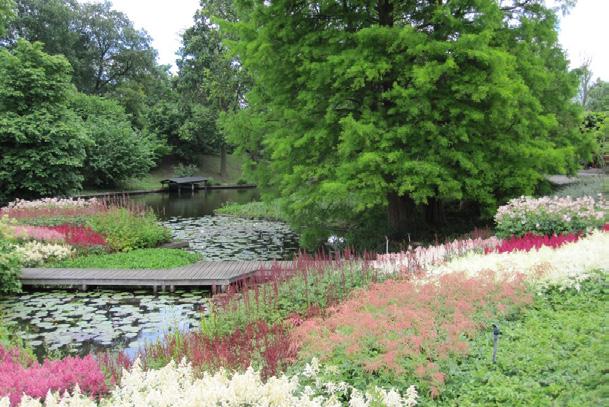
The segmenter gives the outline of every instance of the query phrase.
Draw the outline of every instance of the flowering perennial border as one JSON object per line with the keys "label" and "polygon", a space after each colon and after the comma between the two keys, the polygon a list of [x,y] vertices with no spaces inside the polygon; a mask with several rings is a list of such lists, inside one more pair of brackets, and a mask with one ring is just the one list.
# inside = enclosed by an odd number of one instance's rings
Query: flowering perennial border
{"label": "flowering perennial border", "polygon": [[[120,386],[116,387],[108,397],[100,400],[99,404],[83,395],[77,387],[72,395],[48,392],[45,403],[30,397],[24,397],[19,407],[59,406],[66,407],[90,407],[99,406],[110,407],[153,406],[157,407],[196,406],[204,407],[229,406],[308,407],[338,407],[342,405],[338,397],[348,394],[349,406],[356,407],[382,406],[393,407],[412,407],[416,405],[418,396],[415,388],[411,386],[403,397],[397,391],[374,388],[367,392],[360,392],[345,383],[331,383],[313,379],[310,375],[286,376],[272,377],[263,382],[259,372],[254,371],[251,367],[244,372],[230,375],[224,370],[211,374],[206,373],[198,377],[190,364],[183,361],[177,366],[173,361],[159,370],[144,370],[137,360],[130,371],[124,373]],[[313,361],[314,367],[307,367],[306,371],[311,374],[319,370],[317,363]],[[9,407],[8,398],[0,399],[0,407]],[[309,384],[304,391],[300,390],[301,380]]]}
{"label": "flowering perennial border", "polygon": [[527,280],[535,284],[542,290],[555,285],[562,289],[573,287],[578,289],[580,282],[589,278],[594,270],[609,271],[609,233],[601,231],[596,231],[574,242],[555,248],[544,246],[536,250],[526,251],[514,251],[506,253],[472,254],[432,268],[428,271],[431,277],[454,272],[463,272],[469,275],[477,275],[488,270],[496,271],[501,275],[512,275],[516,273],[523,273],[527,276]]}
{"label": "flowering perennial border", "polygon": [[378,255],[376,260],[371,262],[372,267],[385,274],[406,273],[410,274],[420,272],[432,266],[441,264],[453,258],[460,257],[472,252],[483,252],[488,249],[492,249],[499,245],[501,241],[495,237],[484,239],[480,238],[472,239],[456,240],[440,245],[425,247],[420,246],[405,252],[393,253]]}
{"label": "flowering perennial border", "polygon": [[50,390],[55,392],[72,391],[77,388],[92,396],[99,396],[107,391],[103,374],[94,358],[90,355],[83,358],[69,357],[62,360],[46,360],[42,364],[29,360],[27,355],[23,355],[17,348],[11,349],[6,349],[0,346],[0,397],[5,396],[5,400],[9,400],[12,405],[17,405],[24,394],[36,398],[44,398]]}

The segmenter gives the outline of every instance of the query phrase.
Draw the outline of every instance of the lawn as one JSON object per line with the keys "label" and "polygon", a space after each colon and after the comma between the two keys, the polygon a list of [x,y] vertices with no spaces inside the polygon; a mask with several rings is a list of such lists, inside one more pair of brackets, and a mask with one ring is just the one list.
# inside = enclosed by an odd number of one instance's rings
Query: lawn
{"label": "lawn", "polygon": [[92,254],[68,259],[47,264],[44,266],[55,268],[90,268],[143,269],[158,269],[179,267],[191,264],[202,259],[199,254],[179,249],[148,248],[150,249],[138,249],[126,252],[121,252],[98,254]]}

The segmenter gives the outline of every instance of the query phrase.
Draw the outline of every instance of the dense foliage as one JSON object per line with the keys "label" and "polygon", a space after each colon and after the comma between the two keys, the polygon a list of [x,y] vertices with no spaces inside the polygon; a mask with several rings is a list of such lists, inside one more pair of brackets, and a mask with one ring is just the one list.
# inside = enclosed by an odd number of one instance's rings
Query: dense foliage
{"label": "dense foliage", "polygon": [[145,133],[133,128],[129,118],[122,107],[114,100],[80,94],[73,97],[71,101],[73,108],[82,119],[86,130],[92,141],[86,148],[86,157],[83,170],[86,184],[94,186],[113,186],[129,178],[137,178],[146,175],[156,162],[155,151],[160,147],[156,145],[157,141],[151,138]]}
{"label": "dense foliage", "polygon": [[47,267],[72,268],[103,268],[126,269],[160,269],[180,267],[193,263],[200,260],[201,256],[195,253],[177,249],[137,249],[127,252],[121,252],[106,254],[92,254],[65,260],[58,262],[47,264]]}
{"label": "dense foliage", "polygon": [[551,235],[565,233],[577,233],[600,227],[609,221],[609,202],[602,197],[595,199],[589,196],[574,198],[566,197],[544,197],[538,198],[522,197],[511,200],[505,205],[499,208],[495,216],[496,228],[496,233],[498,237],[522,236],[528,233],[534,233],[540,235]]}
{"label": "dense foliage", "polygon": [[146,248],[155,247],[161,243],[167,242],[171,237],[170,232],[164,227],[158,224],[155,216],[151,211],[147,211],[140,213],[135,213],[125,208],[111,208],[110,210],[94,215],[87,221],[87,225],[97,232],[104,235],[110,248],[117,251],[127,251],[140,248]]}
{"label": "dense foliage", "polygon": [[83,179],[82,173],[85,157],[85,146],[90,142],[78,116],[67,107],[71,90],[70,80],[71,67],[63,56],[52,56],[44,53],[40,43],[32,44],[26,41],[19,41],[12,50],[0,49],[0,149],[2,153],[0,161],[0,202],[7,201],[14,196],[31,197],[65,194],[80,187]]}
{"label": "dense foliage", "polygon": [[[531,194],[547,173],[574,171],[580,158],[588,156],[592,143],[578,133],[578,109],[572,100],[577,88],[577,76],[568,71],[567,62],[557,42],[555,13],[538,1],[520,2],[509,8],[496,1],[402,2],[379,0],[360,6],[331,2],[295,4],[289,1],[259,2],[239,2],[238,24],[227,24],[238,36],[234,48],[255,83],[247,97],[247,109],[238,112],[228,123],[234,143],[250,158],[260,184],[282,197],[293,224],[311,232],[329,225],[352,234],[367,221],[366,231],[388,218],[392,229],[403,234],[414,230],[418,221],[442,222],[445,204],[471,201],[487,209],[514,195]],[[320,231],[304,238],[320,238]]]}
{"label": "dense foliage", "polygon": [[11,243],[12,236],[10,234],[7,223],[4,218],[0,218],[0,294],[5,294],[20,291],[21,287],[20,277],[21,267],[21,257],[15,252]]}
{"label": "dense foliage", "polygon": [[606,405],[609,401],[609,387],[605,362],[609,357],[609,337],[605,321],[609,306],[609,279],[605,273],[583,284],[580,290],[552,291],[536,297],[533,307],[517,319],[498,321],[501,332],[496,366],[490,363],[490,351],[492,347],[492,331],[478,337],[471,346],[472,354],[464,363],[453,365],[443,394],[433,405],[471,406],[476,405]]}

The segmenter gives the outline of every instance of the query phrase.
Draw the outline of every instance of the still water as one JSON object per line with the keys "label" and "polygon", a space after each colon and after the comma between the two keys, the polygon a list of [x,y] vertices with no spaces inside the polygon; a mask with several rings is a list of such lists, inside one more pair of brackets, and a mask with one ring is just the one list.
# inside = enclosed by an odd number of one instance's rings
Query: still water
{"label": "still water", "polygon": [[174,238],[189,241],[191,250],[201,253],[204,259],[209,261],[232,260],[276,260],[291,259],[298,249],[298,237],[285,223],[255,219],[246,219],[213,215],[214,210],[230,202],[245,203],[258,199],[257,191],[252,188],[242,190],[217,190],[164,194],[152,194],[136,196],[131,199],[154,209],[164,225],[171,229]]}
{"label": "still water", "polygon": [[[173,329],[187,330],[196,329],[207,311],[208,292],[204,290],[186,290],[163,294],[154,295],[151,290],[127,291],[104,290],[81,292],[58,290],[24,292],[19,295],[0,298],[0,318],[31,345],[39,357],[58,351],[63,353],[80,354],[111,349],[126,349],[128,354],[134,355],[144,343],[158,340]],[[218,190],[164,194],[159,193],[135,196],[131,199],[153,209],[163,223],[172,230],[174,238],[188,241],[192,250],[201,253],[205,260],[257,260],[290,259],[298,248],[298,238],[285,223],[243,219],[214,215],[213,211],[228,202],[246,203],[258,199],[258,192],[252,189],[239,190]]]}

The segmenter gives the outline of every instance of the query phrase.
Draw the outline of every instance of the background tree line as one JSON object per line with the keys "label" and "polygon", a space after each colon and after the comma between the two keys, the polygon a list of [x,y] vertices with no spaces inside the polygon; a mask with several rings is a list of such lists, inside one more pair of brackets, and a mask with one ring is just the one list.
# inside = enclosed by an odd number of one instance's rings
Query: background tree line
{"label": "background tree line", "polygon": [[[145,172],[167,155],[187,162],[195,153],[210,152],[224,156],[233,148],[247,159],[246,170],[268,199],[278,199],[291,224],[300,232],[305,244],[315,246],[333,232],[347,237],[350,243],[365,245],[386,235],[398,239],[490,218],[497,205],[514,196],[534,193],[546,187],[545,174],[573,172],[598,158],[601,120],[584,118],[583,108],[604,110],[604,83],[591,81],[582,69],[572,71],[557,38],[558,9],[548,8],[543,0],[466,0],[442,1],[352,0],[342,1],[278,0],[270,2],[202,0],[192,27],[184,32],[175,75],[158,63],[147,33],[135,29],[127,17],[111,9],[111,3],[81,4],[73,0],[0,0],[0,23],[4,24],[0,93],[0,143],[3,153],[0,169],[4,197],[60,194],[85,184],[105,185]],[[557,3],[564,12],[575,3],[569,0]]]}
{"label": "background tree line", "polygon": [[0,161],[0,200],[66,194],[86,186],[115,186],[128,178],[143,176],[164,158],[183,161],[195,160],[200,153],[222,154],[221,170],[225,171],[228,146],[217,124],[221,112],[235,110],[242,98],[242,81],[234,76],[241,71],[227,55],[216,31],[209,29],[210,21],[198,13],[193,27],[186,31],[178,58],[179,74],[172,74],[169,67],[156,63],[156,52],[147,33],[136,28],[126,15],[113,9],[110,2],[80,3],[74,0],[0,0],[0,23],[3,29],[0,38],[0,147],[2,154]]}

